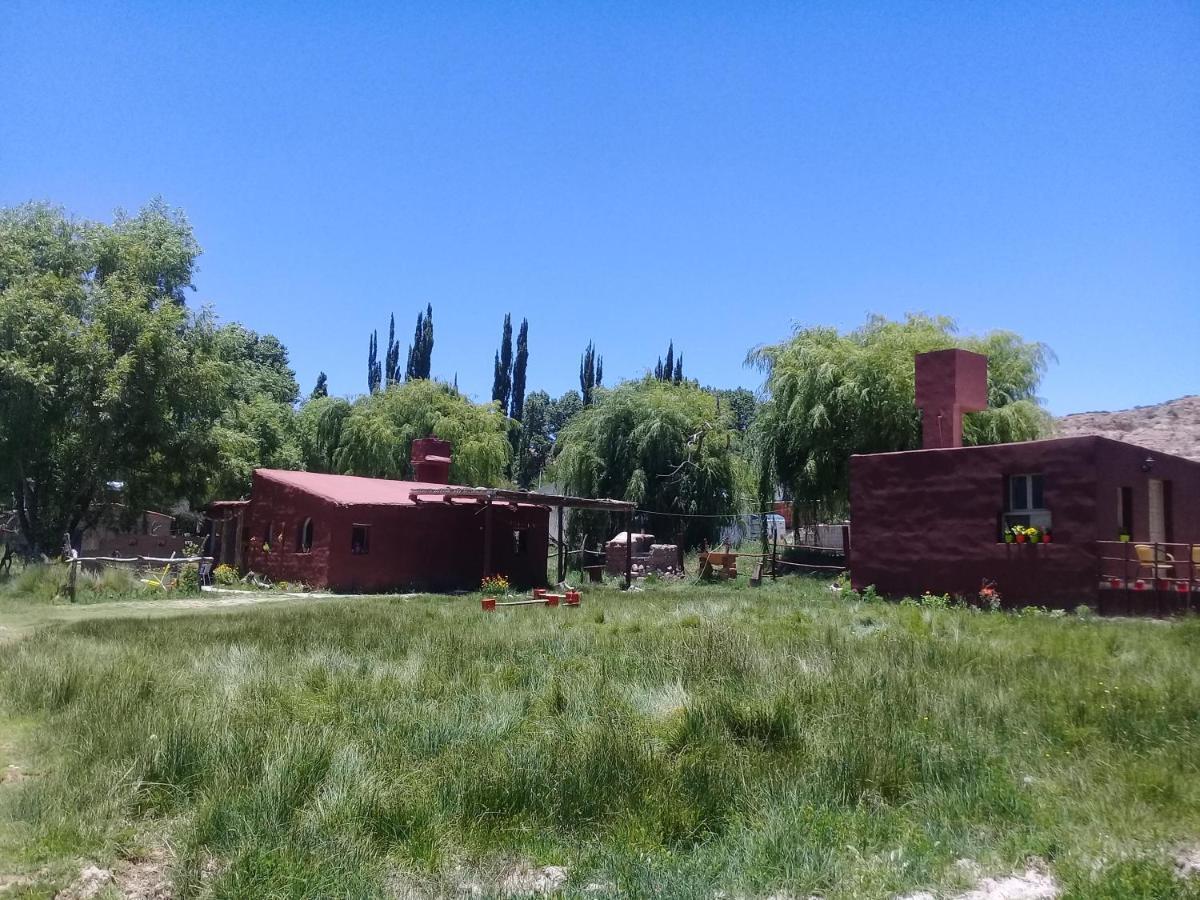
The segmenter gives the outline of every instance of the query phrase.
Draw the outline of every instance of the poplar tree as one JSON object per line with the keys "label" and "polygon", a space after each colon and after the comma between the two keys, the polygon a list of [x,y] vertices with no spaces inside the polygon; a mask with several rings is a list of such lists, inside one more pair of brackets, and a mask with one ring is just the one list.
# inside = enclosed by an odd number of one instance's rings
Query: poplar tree
{"label": "poplar tree", "polygon": [[395,339],[395,321],[393,313],[389,320],[388,345],[385,360],[386,385],[390,386],[399,380],[399,346]]}
{"label": "poplar tree", "polygon": [[512,365],[513,361],[511,315],[506,313],[504,319],[500,347],[495,356],[492,400],[498,403],[501,410],[507,413],[512,387]]}
{"label": "poplar tree", "polygon": [[377,347],[378,343],[377,336],[377,331],[373,331],[369,340],[368,367],[368,392],[375,392],[380,386],[382,372],[380,364],[378,360]]}
{"label": "poplar tree", "polygon": [[526,380],[528,357],[528,324],[527,319],[523,319],[518,334],[516,346],[516,353],[513,365],[512,385],[509,417],[519,422],[524,414]]}
{"label": "poplar tree", "polygon": [[581,358],[580,373],[580,386],[584,406],[589,406],[592,402],[595,388],[602,384],[603,367],[602,358],[597,356],[593,342],[589,341]]}

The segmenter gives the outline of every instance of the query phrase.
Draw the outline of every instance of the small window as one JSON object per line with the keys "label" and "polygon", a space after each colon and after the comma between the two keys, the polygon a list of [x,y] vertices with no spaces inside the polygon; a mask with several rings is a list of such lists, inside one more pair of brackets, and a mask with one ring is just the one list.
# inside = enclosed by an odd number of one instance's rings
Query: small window
{"label": "small window", "polygon": [[528,551],[528,531],[523,529],[513,531],[513,553],[518,556],[523,555]]}
{"label": "small window", "polygon": [[356,524],[352,526],[351,547],[352,554],[359,555],[364,555],[369,553],[369,536],[370,526]]}
{"label": "small window", "polygon": [[313,539],[313,522],[311,518],[306,518],[301,525],[297,534],[297,552],[302,553],[307,553],[311,551]]}
{"label": "small window", "polygon": [[1006,512],[1004,517],[1006,526],[1019,525],[1046,529],[1051,527],[1051,513],[1045,508],[1044,487],[1044,476],[1040,473],[1011,475],[1007,477],[1006,492]]}
{"label": "small window", "polygon": [[272,524],[269,520],[266,524],[262,540],[263,545],[270,545],[272,538]]}
{"label": "small window", "polygon": [[1024,474],[1009,476],[1009,512],[1027,512],[1044,510],[1043,479],[1042,474]]}

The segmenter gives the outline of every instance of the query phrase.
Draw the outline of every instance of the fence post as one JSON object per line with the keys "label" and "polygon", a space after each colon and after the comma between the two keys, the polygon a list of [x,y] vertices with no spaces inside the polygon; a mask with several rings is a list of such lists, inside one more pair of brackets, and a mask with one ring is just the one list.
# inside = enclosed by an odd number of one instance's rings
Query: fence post
{"label": "fence post", "polygon": [[69,565],[69,573],[68,582],[69,598],[71,603],[76,603],[76,598],[78,559],[72,558]]}
{"label": "fence post", "polygon": [[774,581],[777,577],[778,536],[778,531],[773,528],[772,560],[771,575]]}

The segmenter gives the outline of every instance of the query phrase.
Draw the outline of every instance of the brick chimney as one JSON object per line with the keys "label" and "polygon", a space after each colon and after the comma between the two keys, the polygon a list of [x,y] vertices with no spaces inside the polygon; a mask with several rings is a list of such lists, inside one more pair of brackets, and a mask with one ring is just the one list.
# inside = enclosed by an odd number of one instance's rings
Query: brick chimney
{"label": "brick chimney", "polygon": [[964,413],[985,410],[987,406],[987,356],[959,349],[950,349],[917,354],[915,358],[916,372],[915,404],[922,412],[923,449],[962,447],[962,418]]}
{"label": "brick chimney", "polygon": [[419,482],[431,484],[448,484],[451,461],[451,443],[431,436],[412,441],[411,457],[415,480]]}

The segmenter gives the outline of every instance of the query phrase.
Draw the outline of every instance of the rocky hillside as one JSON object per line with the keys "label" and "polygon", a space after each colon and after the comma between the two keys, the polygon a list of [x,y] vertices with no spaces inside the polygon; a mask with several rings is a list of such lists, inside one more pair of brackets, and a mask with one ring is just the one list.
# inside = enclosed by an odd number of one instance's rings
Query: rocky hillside
{"label": "rocky hillside", "polygon": [[1097,435],[1140,445],[1160,452],[1186,457],[1200,461],[1200,396],[1188,396],[1159,404],[1112,412],[1091,412],[1072,414],[1056,419],[1057,436]]}

